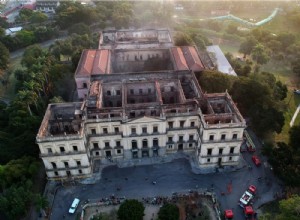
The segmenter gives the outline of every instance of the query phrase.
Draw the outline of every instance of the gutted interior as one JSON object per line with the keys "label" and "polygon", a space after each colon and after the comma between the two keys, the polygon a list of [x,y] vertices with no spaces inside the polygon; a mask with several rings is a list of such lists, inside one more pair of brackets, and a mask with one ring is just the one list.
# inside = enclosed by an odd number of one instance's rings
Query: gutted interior
{"label": "gutted interior", "polygon": [[244,120],[243,119],[236,107],[236,106],[232,100],[228,93],[218,93],[214,94],[207,94],[205,95],[207,100],[206,105],[205,111],[203,112],[204,114],[204,120],[206,124],[219,124],[238,123]]}
{"label": "gutted interior", "polygon": [[63,103],[61,104],[53,104],[49,105],[44,118],[38,134],[38,138],[41,138],[49,136],[53,137],[57,136],[68,135],[78,135],[82,133],[83,127],[83,103]]}

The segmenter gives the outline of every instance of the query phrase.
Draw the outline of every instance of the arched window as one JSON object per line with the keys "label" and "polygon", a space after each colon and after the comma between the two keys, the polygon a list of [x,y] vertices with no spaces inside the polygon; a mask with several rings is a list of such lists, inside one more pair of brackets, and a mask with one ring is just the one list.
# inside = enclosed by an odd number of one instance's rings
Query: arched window
{"label": "arched window", "polygon": [[154,139],[153,140],[153,146],[159,146],[158,141],[158,139],[156,138]]}
{"label": "arched window", "polygon": [[148,140],[146,139],[145,138],[142,142],[142,146],[144,147],[148,147]]}
{"label": "arched window", "polygon": [[132,139],[131,145],[132,143],[132,149],[137,149],[137,141],[133,140]]}

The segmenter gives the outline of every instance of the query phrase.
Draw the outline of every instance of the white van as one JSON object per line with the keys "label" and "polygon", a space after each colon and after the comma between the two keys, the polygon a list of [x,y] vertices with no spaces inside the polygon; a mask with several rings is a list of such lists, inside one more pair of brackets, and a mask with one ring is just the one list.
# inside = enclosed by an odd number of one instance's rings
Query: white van
{"label": "white van", "polygon": [[73,201],[71,206],[69,210],[69,213],[73,214],[74,212],[75,214],[75,211],[80,201],[79,199],[75,198],[74,201]]}

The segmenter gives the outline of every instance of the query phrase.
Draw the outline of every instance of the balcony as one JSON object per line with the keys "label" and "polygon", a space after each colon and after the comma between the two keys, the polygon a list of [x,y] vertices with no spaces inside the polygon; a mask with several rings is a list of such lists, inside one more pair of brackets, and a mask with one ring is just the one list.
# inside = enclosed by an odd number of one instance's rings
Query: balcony
{"label": "balcony", "polygon": [[197,129],[195,130],[199,129],[195,126],[191,127],[192,126],[185,126],[183,127],[170,127],[172,128],[168,127],[167,130],[167,131],[171,131],[182,130],[186,130]]}
{"label": "balcony", "polygon": [[204,143],[221,143],[236,142],[242,142],[243,140],[242,138],[230,139],[221,139],[207,140],[203,140],[201,137],[201,142]]}
{"label": "balcony", "polygon": [[88,134],[87,136],[91,137],[95,137],[108,136],[113,136],[117,135],[122,136],[123,133],[120,131],[118,132],[114,132],[102,133],[98,133]]}
{"label": "balcony", "polygon": [[90,168],[90,165],[86,165],[86,166],[81,165],[79,166],[66,167],[60,168],[62,167],[50,168],[46,168],[46,171],[64,171],[78,169],[83,169]]}
{"label": "balcony", "polygon": [[233,154],[228,153],[230,154],[219,154],[205,155],[200,155],[201,158],[206,158],[221,157],[225,157],[234,156],[238,156],[241,154],[237,153],[231,153]]}
{"label": "balcony", "polygon": [[165,135],[166,133],[167,132],[159,133],[160,132],[156,132],[154,133],[131,133],[130,135],[126,136],[127,135],[122,135],[122,137],[135,137],[148,136],[161,135]]}
{"label": "balcony", "polygon": [[40,155],[38,156],[43,157],[48,157],[63,156],[74,155],[83,154],[87,154],[87,151],[74,151],[68,152],[64,151],[66,152],[62,152],[56,153],[57,152],[48,153],[44,154],[46,153],[40,153]]}

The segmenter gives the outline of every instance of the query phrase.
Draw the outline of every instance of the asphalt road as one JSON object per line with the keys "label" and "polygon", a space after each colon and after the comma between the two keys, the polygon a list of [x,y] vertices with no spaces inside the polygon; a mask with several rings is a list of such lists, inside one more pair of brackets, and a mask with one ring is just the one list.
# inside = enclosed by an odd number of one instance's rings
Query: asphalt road
{"label": "asphalt road", "polygon": [[[63,40],[67,38],[69,36],[64,36],[60,37],[53,39],[40,43],[37,44],[39,45],[43,48],[47,48],[51,45],[57,40]],[[15,59],[19,57],[23,56],[24,52],[26,48],[22,48],[24,49],[17,50],[13,52],[10,52],[10,59]]]}
{"label": "asphalt road", "polygon": [[[115,166],[108,167],[103,170],[102,177],[98,184],[90,185],[82,185],[62,187],[57,191],[52,210],[51,220],[62,219],[75,219],[76,214],[68,214],[68,210],[74,198],[79,198],[81,202],[76,212],[80,212],[83,204],[87,199],[97,201],[101,198],[108,197],[113,194],[116,196],[124,196],[128,198],[154,197],[158,195],[170,195],[174,192],[186,192],[191,189],[202,188],[206,188],[210,189],[212,186],[220,202],[222,209],[233,209],[236,219],[243,219],[242,209],[238,205],[239,198],[250,184],[256,185],[258,192],[254,204],[256,210],[260,205],[273,199],[276,192],[281,192],[281,189],[269,168],[259,167],[255,167],[251,160],[251,155],[248,153],[244,153],[245,160],[253,165],[253,169],[244,168],[238,171],[227,173],[218,173],[197,175],[191,172],[191,168],[187,159],[178,159],[170,163],[124,168],[118,168]],[[227,186],[232,181],[232,192],[227,194]],[[262,181],[258,181],[257,177],[264,177]],[[152,181],[157,181],[156,185],[152,185]],[[225,195],[220,194],[225,191]],[[121,190],[117,191],[118,186]]]}

